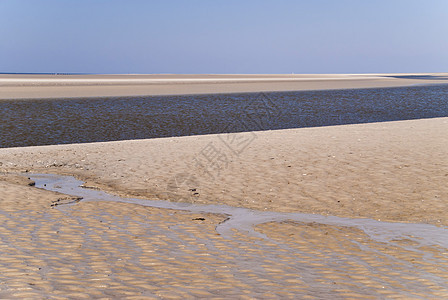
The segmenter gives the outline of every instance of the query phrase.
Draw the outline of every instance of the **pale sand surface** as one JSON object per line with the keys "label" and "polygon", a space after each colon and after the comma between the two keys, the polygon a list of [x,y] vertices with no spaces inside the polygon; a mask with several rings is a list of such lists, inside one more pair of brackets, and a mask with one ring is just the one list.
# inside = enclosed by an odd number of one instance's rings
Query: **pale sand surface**
{"label": "pale sand surface", "polygon": [[[262,239],[237,230],[231,239],[218,235],[214,227],[226,219],[223,215],[200,214],[144,207],[132,204],[81,201],[74,205],[50,206],[61,197],[67,202],[74,199],[28,186],[28,180],[8,175],[5,182],[0,181],[1,223],[0,246],[2,250],[0,269],[0,297],[32,297],[55,296],[76,298],[140,296],[162,298],[209,297],[253,297],[257,298],[311,296],[318,298],[372,298],[395,297],[409,298],[448,297],[447,249],[431,246],[409,250],[410,241],[404,238],[387,244],[372,240],[360,230],[353,228],[294,222],[268,223],[256,226],[256,230],[269,238]],[[262,210],[288,212],[292,211],[351,217],[364,217],[383,220],[448,225],[447,211],[448,187],[448,118],[258,132],[101,143],[0,149],[0,171],[73,174],[87,182],[87,186],[100,188],[120,195],[185,202],[225,204]]]}
{"label": "pale sand surface", "polygon": [[175,201],[192,201],[198,203],[218,203],[255,209],[287,212],[292,211],[354,217],[365,217],[375,219],[448,225],[447,211],[448,185],[448,117],[418,120],[269,131],[98,143],[0,149],[0,171],[25,171],[75,174],[89,184],[117,194]]}
{"label": "pale sand surface", "polygon": [[[109,96],[165,95],[186,94],[229,93],[242,92],[281,91],[289,91],[323,89],[362,88],[404,86],[418,84],[447,83],[448,73],[426,73],[424,74],[321,74],[297,75],[293,74],[267,75],[28,75],[0,74],[0,99],[53,98]],[[389,76],[403,76],[410,75],[437,76],[432,80],[401,78],[393,78]]]}

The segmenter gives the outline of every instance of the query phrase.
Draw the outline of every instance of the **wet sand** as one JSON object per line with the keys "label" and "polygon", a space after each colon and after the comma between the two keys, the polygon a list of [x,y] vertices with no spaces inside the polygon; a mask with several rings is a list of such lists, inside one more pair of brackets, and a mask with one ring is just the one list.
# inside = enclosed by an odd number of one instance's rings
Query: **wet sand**
{"label": "wet sand", "polygon": [[[0,264],[0,297],[5,298],[53,298],[57,299],[126,298],[134,299],[235,298],[374,298],[394,297],[409,298],[446,297],[448,290],[446,283],[448,262],[445,249],[435,245],[422,245],[405,236],[385,242],[374,240],[359,228],[290,221],[263,223],[254,228],[261,236],[255,236],[248,231],[236,230],[230,235],[219,235],[214,228],[226,220],[225,215],[156,208],[117,202],[81,202],[71,205],[61,202],[72,200],[63,195],[30,187],[29,181],[10,176],[2,176],[0,200],[2,204],[0,234],[2,253]],[[19,204],[16,199],[28,199]]]}
{"label": "wet sand", "polygon": [[5,298],[125,298],[230,298],[286,298],[443,298],[448,297],[448,249],[437,245],[415,246],[412,237],[382,242],[373,239],[359,228],[292,221],[272,222],[256,225],[255,229],[263,238],[238,229],[230,237],[221,235],[214,229],[228,217],[222,214],[201,213],[150,207],[127,203],[78,201],[74,197],[38,189],[25,177],[18,177],[12,173],[48,173],[73,175],[86,182],[85,187],[101,189],[121,196],[172,201],[177,203],[222,204],[264,211],[295,212],[396,222],[430,224],[443,228],[448,225],[448,134],[448,118],[418,120],[271,131],[86,144],[0,149],[0,231],[0,297]]}

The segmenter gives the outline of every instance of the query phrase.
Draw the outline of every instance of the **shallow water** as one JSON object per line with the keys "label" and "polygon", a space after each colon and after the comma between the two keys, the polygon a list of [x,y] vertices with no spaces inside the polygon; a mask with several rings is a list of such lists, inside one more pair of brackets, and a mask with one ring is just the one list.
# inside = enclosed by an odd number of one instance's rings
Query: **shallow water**
{"label": "shallow water", "polygon": [[[54,208],[64,216],[59,222],[51,219],[52,231],[64,231],[64,226],[74,220],[85,249],[96,249],[82,253],[82,260],[77,256],[76,269],[83,263],[88,264],[95,255],[106,255],[108,263],[104,266],[114,270],[124,255],[136,272],[123,276],[145,283],[150,275],[166,278],[163,288],[172,292],[177,286],[170,287],[170,282],[178,282],[180,276],[199,263],[200,276],[205,275],[206,280],[201,282],[200,290],[213,291],[215,295],[240,295],[244,292],[254,298],[295,298],[304,295],[320,298],[342,299],[371,297],[377,299],[392,297],[420,299],[434,298],[443,299],[448,295],[448,285],[446,281],[448,262],[446,255],[448,243],[448,228],[422,224],[389,223],[366,219],[354,219],[295,213],[282,213],[252,210],[222,205],[202,205],[116,197],[101,191],[79,187],[83,182],[69,176],[38,174],[26,174],[36,181],[37,187],[83,197],[78,203],[63,199]],[[204,238],[204,232],[185,226],[191,217],[178,222],[179,211],[193,212],[190,216],[212,218],[208,213],[226,215],[227,219],[216,226],[217,236],[211,227],[206,230],[208,238]],[[106,211],[108,206],[116,206],[117,202],[126,208],[125,213]],[[141,210],[141,206],[170,209],[167,213],[161,211]],[[231,287],[226,290],[215,289],[216,284],[226,285],[231,279]],[[120,231],[119,241],[108,234],[111,229]],[[112,273],[110,278],[122,281],[122,274]],[[95,201],[103,202],[91,210],[85,211]],[[121,287],[126,291],[135,287],[135,282]],[[192,283],[188,276],[187,281],[181,285],[183,289]],[[42,214],[37,217],[41,221],[49,216]],[[151,263],[149,270],[144,264],[148,259]],[[108,224],[104,227],[97,224],[103,220]],[[135,203],[136,207],[129,207],[123,203]],[[165,268],[171,268],[170,274],[164,273]],[[194,223],[199,228],[206,225]],[[173,262],[178,267],[173,269]]]}
{"label": "shallow water", "polygon": [[94,142],[179,136],[309,127],[442,117],[448,117],[448,85],[433,85],[391,88],[286,92],[174,96],[57,99],[7,100],[0,101],[0,148],[39,145]]}
{"label": "shallow water", "polygon": [[36,187],[84,198],[80,201],[108,201],[130,203],[151,207],[182,210],[193,212],[224,214],[230,217],[215,228],[218,233],[231,238],[232,229],[241,230],[259,236],[261,235],[253,230],[254,226],[268,222],[296,221],[302,223],[316,223],[334,226],[354,227],[363,231],[372,239],[378,242],[393,244],[393,240],[406,239],[415,242],[415,252],[422,246],[439,246],[448,249],[448,228],[425,224],[401,223],[382,222],[370,219],[355,219],[330,216],[324,216],[313,214],[270,212],[272,211],[257,211],[249,209],[224,205],[201,205],[186,203],[130,198],[124,198],[93,189],[82,188],[83,182],[72,177],[47,174],[30,174],[30,179],[36,182]]}

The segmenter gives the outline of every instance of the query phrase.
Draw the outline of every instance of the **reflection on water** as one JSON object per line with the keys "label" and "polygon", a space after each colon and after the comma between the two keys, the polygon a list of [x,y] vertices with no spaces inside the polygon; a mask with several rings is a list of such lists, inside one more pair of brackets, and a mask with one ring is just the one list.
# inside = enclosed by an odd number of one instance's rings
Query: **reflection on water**
{"label": "reflection on water", "polygon": [[448,85],[435,85],[394,88],[286,92],[201,95],[98,98],[86,98],[51,100],[42,99],[28,100],[6,100],[0,102],[0,148],[7,147],[121,140],[248,131],[323,126],[440,117],[448,117]]}
{"label": "reflection on water", "polygon": [[[256,236],[265,237],[256,233],[253,229],[254,226],[268,222],[296,221],[306,223],[319,223],[336,226],[358,227],[374,240],[384,243],[390,243],[394,240],[405,238],[411,240],[418,245],[417,249],[424,246],[432,246],[436,245],[448,249],[448,233],[447,228],[426,224],[396,223],[382,222],[365,218],[354,219],[331,216],[323,216],[315,214],[291,213],[286,213],[267,211],[258,211],[245,208],[222,205],[210,205],[172,202],[161,200],[155,200],[131,198],[124,198],[98,190],[82,188],[83,182],[69,176],[63,176],[52,174],[24,174],[36,183],[35,187],[77,197],[85,201],[106,201],[129,203],[152,207],[171,209],[184,210],[193,212],[219,214],[227,215],[228,219],[216,227],[217,232],[231,240],[233,233],[233,229],[242,230]],[[79,202],[73,201],[69,205]]]}
{"label": "reflection on water", "polygon": [[[392,298],[415,299],[447,299],[448,292],[447,273],[448,228],[425,224],[389,223],[366,219],[352,219],[308,214],[259,211],[223,205],[202,205],[151,200],[126,198],[111,195],[98,190],[84,189],[79,186],[82,182],[72,177],[26,173],[39,188],[84,197],[78,204],[62,203],[53,207],[64,215],[63,222],[51,219],[52,212],[39,215],[38,227],[32,227],[33,251],[46,254],[40,266],[48,266],[38,273],[46,281],[57,282],[55,274],[67,273],[67,266],[75,265],[77,269],[73,273],[83,277],[68,280],[62,275],[65,282],[59,286],[72,290],[71,284],[76,284],[86,289],[92,280],[98,280],[96,290],[114,291],[113,297],[124,288],[129,295],[141,280],[156,289],[162,286],[172,292],[199,284],[202,291],[213,292],[210,297],[237,298],[243,293],[254,299],[276,298],[301,299],[306,297],[321,299],[383,299]],[[215,234],[206,229],[198,229],[177,218],[182,210],[209,218],[209,213],[229,216],[217,225]],[[6,229],[0,232],[9,244],[24,244],[22,233],[18,241],[5,234],[11,227],[10,222],[4,222]],[[123,204],[123,212],[114,210],[113,202],[138,204],[131,209]],[[91,279],[91,269],[100,270],[99,275],[107,274],[107,278]],[[172,210],[169,216],[162,211],[141,210],[140,206]],[[79,238],[68,235],[71,225],[76,227]],[[47,239],[63,239],[63,249],[56,240],[49,248]],[[88,205],[99,200],[97,207]],[[154,280],[154,276],[167,280],[163,281]],[[25,231],[31,227],[26,223],[23,227]],[[217,283],[222,284],[216,294]],[[201,222],[206,218],[193,218]],[[118,290],[114,284],[119,279]],[[21,274],[17,271],[5,274]],[[87,283],[82,282],[85,277],[89,279]],[[7,221],[11,214],[5,214]]]}
{"label": "reflection on water", "polygon": [[448,76],[444,76],[428,75],[395,75],[391,76],[384,76],[387,77],[402,79],[416,79],[433,80],[448,80]]}

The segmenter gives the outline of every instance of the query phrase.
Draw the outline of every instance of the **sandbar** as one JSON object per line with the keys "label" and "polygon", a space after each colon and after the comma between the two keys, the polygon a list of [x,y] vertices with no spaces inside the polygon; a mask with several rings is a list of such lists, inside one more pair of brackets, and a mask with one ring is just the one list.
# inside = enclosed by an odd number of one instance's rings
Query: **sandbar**
{"label": "sandbar", "polygon": [[417,73],[415,74],[305,74],[233,75],[229,74],[225,75],[175,75],[171,74],[161,75],[140,75],[136,74],[122,75],[52,75],[0,74],[0,99],[54,98],[89,97],[141,96],[150,95],[168,95],[224,93],[256,92],[337,89],[368,88],[405,86],[421,84],[447,83],[448,73]]}

